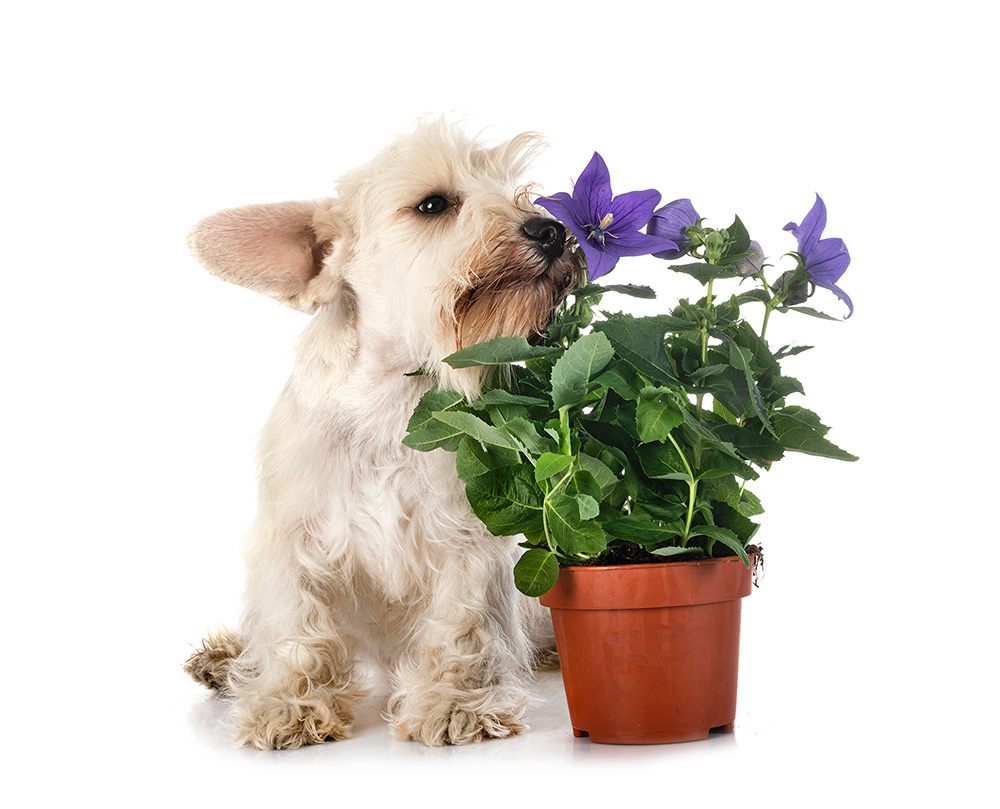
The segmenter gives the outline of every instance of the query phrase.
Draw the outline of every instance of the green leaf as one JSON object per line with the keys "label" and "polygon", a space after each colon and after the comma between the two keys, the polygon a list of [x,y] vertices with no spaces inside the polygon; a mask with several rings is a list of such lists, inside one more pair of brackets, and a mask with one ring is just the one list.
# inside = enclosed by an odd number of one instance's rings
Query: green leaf
{"label": "green leaf", "polygon": [[758,302],[766,304],[771,300],[772,296],[768,291],[758,288],[740,294],[737,298],[737,302],[741,305],[750,302]]}
{"label": "green leaf", "polygon": [[[705,482],[700,489],[716,502],[724,504],[739,512],[744,517],[756,516],[765,513],[760,500],[733,477],[729,476],[724,478],[710,480]],[[728,527],[724,522],[720,522],[723,526]]]}
{"label": "green leaf", "polygon": [[553,367],[551,378],[553,403],[556,409],[581,403],[586,398],[589,382],[606,367],[613,357],[614,350],[607,337],[599,332],[592,332],[571,345]]}
{"label": "green leaf", "polygon": [[458,475],[463,481],[467,482],[498,467],[498,465],[482,447],[478,442],[468,436],[463,436],[458,446],[456,456],[456,466]]}
{"label": "green leaf", "polygon": [[469,404],[473,409],[481,409],[489,406],[506,405],[520,405],[528,407],[541,406],[547,406],[547,401],[542,399],[529,396],[514,394],[502,389],[491,389]]}
{"label": "green leaf", "polygon": [[775,310],[782,313],[791,311],[817,318],[831,321],[842,322],[843,318],[832,316],[809,307],[799,306],[782,307]]}
{"label": "green leaf", "polygon": [[592,521],[584,521],[580,516],[580,508],[576,498],[565,494],[557,493],[549,497],[545,502],[546,517],[550,531],[557,545],[562,552],[570,556],[596,556],[607,548],[607,537],[601,526]]}
{"label": "green leaf", "polygon": [[407,428],[408,432],[414,432],[434,420],[432,413],[447,410],[464,403],[464,397],[459,394],[434,387],[423,394],[409,420]]}
{"label": "green leaf", "polygon": [[733,278],[737,275],[731,270],[721,266],[704,263],[693,263],[681,265],[670,265],[669,269],[690,275],[704,285],[711,280],[718,278]]}
{"label": "green leaf", "polygon": [[684,523],[688,506],[688,490],[682,495],[678,492],[666,500],[647,488],[639,493],[632,514],[653,520],[675,530],[679,536],[683,531]]}
{"label": "green leaf", "polygon": [[581,469],[590,473],[594,478],[601,490],[602,494],[606,494],[618,484],[619,480],[616,474],[606,465],[602,461],[587,454],[581,452],[578,456],[578,462]]}
{"label": "green leaf", "polygon": [[584,521],[591,520],[597,517],[600,512],[600,506],[598,501],[590,495],[584,494],[577,494],[573,496],[577,503],[580,519]]}
{"label": "green leaf", "polygon": [[736,506],[737,510],[746,517],[751,517],[763,514],[765,510],[759,498],[750,491],[744,488]]}
{"label": "green leaf", "polygon": [[629,400],[636,400],[639,396],[638,388],[640,384],[635,371],[628,365],[624,363],[615,363],[594,379],[594,383],[604,388],[612,390],[624,399]]}
{"label": "green leaf", "polygon": [[740,423],[740,419],[732,414],[720,400],[718,397],[713,396],[713,412],[720,417],[727,423],[731,425],[737,425]]}
{"label": "green leaf", "polygon": [[574,460],[573,456],[550,453],[547,452],[542,454],[538,459],[534,472],[536,481],[540,482],[550,477],[563,471],[573,464]]}
{"label": "green leaf", "polygon": [[[575,472],[567,487],[567,493],[573,496],[584,496],[599,502],[603,497],[603,492],[602,488],[598,483],[595,477],[588,471],[582,469]],[[590,517],[583,516],[581,511],[581,519],[591,519],[595,514]]]}
{"label": "green leaf", "polygon": [[702,548],[695,546],[689,547],[669,546],[651,550],[650,552],[655,555],[667,557],[686,555],[692,555],[696,557],[702,557],[706,554]]}
{"label": "green leaf", "polygon": [[665,352],[664,337],[667,331],[687,331],[697,327],[688,321],[665,315],[642,318],[635,318],[627,315],[615,314],[594,325],[595,332],[603,333],[609,340],[617,354],[640,373],[662,383],[678,382]]}
{"label": "green leaf", "polygon": [[642,445],[636,449],[642,470],[648,478],[669,480],[691,481],[691,477],[682,459],[672,444],[651,443]]}
{"label": "green leaf", "polygon": [[466,493],[472,510],[490,532],[497,536],[507,536],[543,530],[542,508],[543,496],[536,484],[531,467],[520,464],[496,469],[466,481]]}
{"label": "green leaf", "polygon": [[753,368],[757,377],[768,372],[779,373],[780,369],[778,363],[767,344],[745,320],[739,324],[734,336],[735,342],[741,346],[750,350],[753,356]]}
{"label": "green leaf", "polygon": [[684,410],[684,419],[683,430],[693,444],[701,443],[725,455],[739,460],[739,456],[732,444],[719,437],[716,433],[703,424],[690,412]]}
{"label": "green leaf", "polygon": [[464,398],[458,394],[433,388],[422,396],[408,423],[408,433],[401,442],[406,446],[419,451],[429,451],[440,448],[450,451],[456,451],[461,439],[462,431],[437,419],[436,414],[457,406],[464,402]]}
{"label": "green leaf", "polygon": [[692,381],[698,382],[706,378],[724,374],[729,366],[723,365],[713,364],[704,366],[691,374],[690,377]]}
{"label": "green leaf", "polygon": [[713,506],[713,514],[716,525],[731,531],[735,534],[741,544],[745,547],[757,532],[759,525],[751,521],[741,512],[724,503],[716,502]]}
{"label": "green leaf", "polygon": [[516,417],[504,422],[503,428],[529,455],[538,456],[547,452],[554,452],[557,448],[557,443],[548,436],[539,434],[536,424],[528,419],[521,417]]}
{"label": "green leaf", "polygon": [[512,420],[528,418],[528,410],[524,405],[506,404],[492,405],[485,409],[484,414],[495,427],[503,428]]}
{"label": "green leaf", "polygon": [[801,383],[796,379],[786,376],[776,375],[771,378],[769,385],[770,390],[768,394],[773,393],[776,398],[783,399],[794,393],[804,394],[804,389]]}
{"label": "green leaf", "polygon": [[694,526],[689,533],[689,537],[705,536],[714,541],[719,542],[734,552],[743,562],[746,567],[749,567],[749,558],[742,544],[734,533],[728,529],[717,526]]}
{"label": "green leaf", "polygon": [[[603,286],[590,284],[587,289],[595,289],[598,293],[602,294],[606,292],[614,292],[632,297],[643,299],[655,299],[656,295],[655,290],[649,286],[628,284],[626,285],[611,285]],[[593,293],[588,291],[588,295]]]}
{"label": "green leaf", "polygon": [[601,444],[610,449],[619,451],[629,463],[639,463],[636,453],[637,436],[633,435],[619,425],[592,419],[580,419],[579,424],[587,434]]}
{"label": "green leaf", "polygon": [[683,521],[679,524],[664,524],[632,515],[625,515],[604,523],[604,527],[607,533],[614,538],[631,541],[649,549],[669,543],[679,543],[683,527]]}
{"label": "green leaf", "polygon": [[779,441],[767,434],[733,425],[720,425],[715,427],[713,431],[720,439],[733,445],[742,457],[760,464],[778,460],[784,455],[784,449]]}
{"label": "green leaf", "polygon": [[519,448],[506,431],[489,424],[473,414],[463,411],[443,411],[434,413],[433,417],[451,428],[469,436],[482,443],[515,450]]}
{"label": "green leaf", "polygon": [[829,429],[822,423],[817,415],[811,411],[797,406],[790,406],[774,414],[774,426],[777,439],[786,449],[812,455],[847,461],[855,461],[859,458],[843,450],[824,438]]}
{"label": "green leaf", "polygon": [[700,466],[695,470],[695,476],[697,480],[708,480],[732,475],[751,480],[759,477],[758,473],[746,462],[736,457],[713,450],[704,450],[702,454]]}
{"label": "green leaf", "polygon": [[722,260],[726,264],[730,264],[745,256],[751,245],[751,239],[744,225],[738,216],[735,217],[734,223],[727,228],[730,240],[726,247],[725,253]]}
{"label": "green leaf", "polygon": [[734,343],[730,343],[730,364],[744,373],[750,398],[751,409],[767,430],[773,434],[775,430],[767,416],[767,409],[756,383],[751,365],[753,355],[749,349],[740,347]]}
{"label": "green leaf", "polygon": [[667,388],[646,387],[640,393],[636,411],[636,424],[640,440],[644,443],[665,441],[672,430],[684,422],[684,411],[675,394]]}
{"label": "green leaf", "polygon": [[788,356],[793,356],[813,348],[813,346],[803,345],[797,347],[790,344],[782,347],[774,354],[775,358],[780,360]]}
{"label": "green leaf", "polygon": [[500,337],[457,351],[442,360],[454,368],[500,365],[548,356],[559,353],[561,349],[543,346],[531,346],[524,337]]}
{"label": "green leaf", "polygon": [[513,568],[515,585],[520,592],[530,597],[537,597],[549,591],[555,584],[559,575],[559,566],[556,556],[551,551],[541,548],[533,548],[528,550],[522,555]]}
{"label": "green leaf", "polygon": [[463,435],[458,445],[456,456],[456,467],[459,477],[465,482],[495,469],[522,463],[522,456],[520,452],[493,446],[485,449],[478,441],[467,435]]}
{"label": "green leaf", "polygon": [[706,391],[712,394],[713,398],[724,405],[727,412],[731,414],[736,422],[740,421],[751,409],[750,396],[748,392],[745,374],[739,370],[726,365],[723,371],[704,378],[701,383]]}

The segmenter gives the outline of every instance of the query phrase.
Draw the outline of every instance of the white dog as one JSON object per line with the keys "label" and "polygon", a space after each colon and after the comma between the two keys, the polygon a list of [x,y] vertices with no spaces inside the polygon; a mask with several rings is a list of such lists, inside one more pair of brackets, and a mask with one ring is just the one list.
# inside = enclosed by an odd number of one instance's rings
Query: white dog
{"label": "white dog", "polygon": [[[435,383],[474,397],[482,381],[476,369],[453,370],[439,361],[462,346],[499,336],[531,336],[544,329],[553,309],[580,275],[563,227],[529,202],[518,178],[540,143],[529,133],[490,149],[439,123],[426,123],[341,180],[335,198],[245,207],[216,213],[197,224],[188,238],[194,257],[215,274],[315,315],[298,341],[296,366],[263,431],[260,450],[259,510],[246,553],[248,578],[241,629],[212,634],[185,665],[194,678],[234,697],[233,716],[240,741],[259,748],[287,748],[346,737],[364,687],[355,663],[359,647],[372,649],[389,668],[394,690],[387,710],[397,736],[436,745],[461,744],[516,734],[522,727],[530,670],[546,643],[541,609],[516,592],[511,575],[516,540],[491,536],[470,510],[450,452],[414,452],[401,444],[409,417],[421,394]],[[427,376],[405,376],[421,368]]]}

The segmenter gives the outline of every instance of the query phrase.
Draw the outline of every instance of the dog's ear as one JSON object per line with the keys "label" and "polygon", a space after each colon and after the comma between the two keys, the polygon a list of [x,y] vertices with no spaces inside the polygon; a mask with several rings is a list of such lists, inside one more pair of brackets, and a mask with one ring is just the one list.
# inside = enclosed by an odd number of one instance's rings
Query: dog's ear
{"label": "dog's ear", "polygon": [[270,296],[294,308],[311,314],[318,306],[331,302],[337,295],[341,286],[339,267],[346,251],[346,228],[333,211],[332,200],[324,199],[247,206],[219,211],[199,221],[188,235],[188,243],[193,256],[212,273],[226,280]]}

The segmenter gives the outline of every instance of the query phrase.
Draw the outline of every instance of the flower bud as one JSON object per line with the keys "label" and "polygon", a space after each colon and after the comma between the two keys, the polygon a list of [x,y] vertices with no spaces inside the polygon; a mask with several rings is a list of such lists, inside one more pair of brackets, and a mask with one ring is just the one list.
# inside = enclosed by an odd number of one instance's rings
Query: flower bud
{"label": "flower bud", "polygon": [[734,271],[739,277],[750,277],[756,275],[761,269],[765,259],[763,251],[759,243],[755,241],[751,241],[748,252],[751,254],[743,258],[730,265],[730,269]]}
{"label": "flower bud", "polygon": [[688,241],[688,249],[704,245],[706,233],[696,226],[688,226],[684,231]]}
{"label": "flower bud", "polygon": [[706,259],[710,264],[717,264],[724,252],[726,244],[726,238],[720,231],[713,231],[708,233],[705,239]]}
{"label": "flower bud", "polygon": [[785,273],[771,285],[771,289],[776,292],[781,292],[784,288],[785,292],[782,304],[786,306],[792,306],[804,303],[809,298],[809,286],[808,277],[804,277],[797,271],[790,271]]}
{"label": "flower bud", "polygon": [[697,212],[692,205],[690,199],[679,199],[666,204],[654,212],[647,226],[646,231],[648,235],[664,237],[674,242],[678,246],[678,250],[667,250],[654,253],[657,257],[671,260],[679,258],[686,253],[689,243],[687,228],[697,225],[700,218]]}

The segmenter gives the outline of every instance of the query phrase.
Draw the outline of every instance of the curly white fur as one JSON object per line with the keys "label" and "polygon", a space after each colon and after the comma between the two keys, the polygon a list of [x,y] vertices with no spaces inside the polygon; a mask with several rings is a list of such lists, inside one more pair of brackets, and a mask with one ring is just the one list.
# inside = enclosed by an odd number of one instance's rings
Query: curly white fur
{"label": "curly white fur", "polygon": [[[394,689],[388,709],[396,735],[439,746],[508,736],[521,731],[532,662],[548,641],[544,615],[513,589],[514,539],[492,537],[470,511],[450,453],[415,453],[401,444],[409,416],[422,393],[434,383],[474,396],[481,381],[476,370],[453,371],[439,360],[464,344],[502,334],[528,334],[542,325],[577,273],[571,256],[542,257],[522,230],[523,223],[544,213],[528,204],[517,178],[539,141],[529,134],[489,149],[441,123],[428,123],[341,180],[336,198],[225,210],[201,221],[189,237],[194,255],[214,273],[315,314],[298,342],[296,366],[264,429],[260,450],[259,511],[246,552],[248,577],[241,629],[210,636],[186,664],[193,677],[232,695],[238,739],[257,748],[284,748],[342,738],[350,733],[353,706],[365,694],[354,665],[360,644],[374,651],[390,668]],[[415,207],[431,194],[446,197],[450,209],[436,217],[423,216]],[[405,376],[421,368],[428,376]]]}

